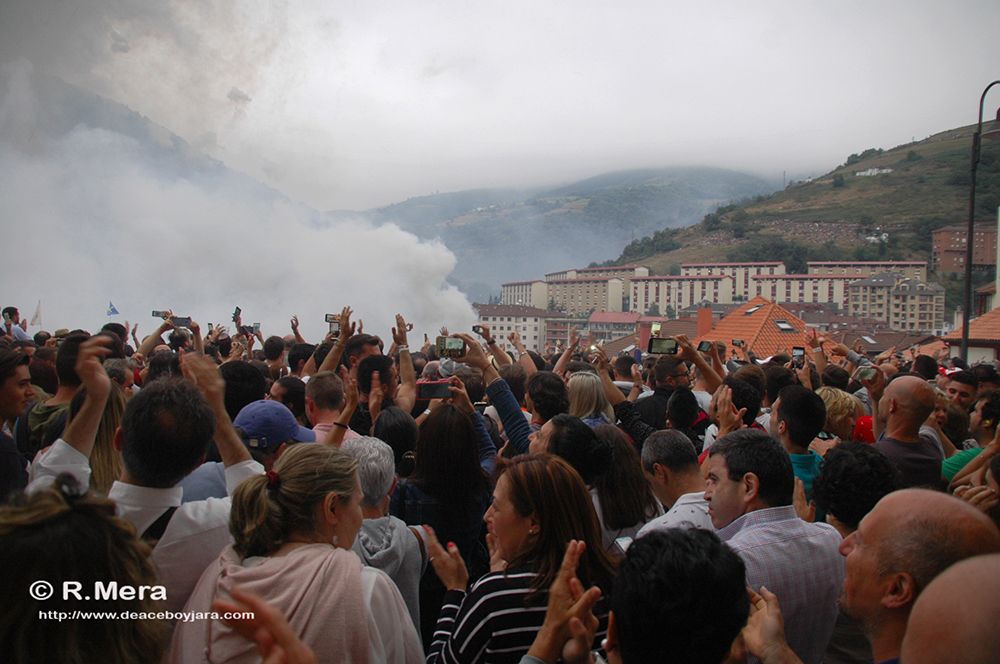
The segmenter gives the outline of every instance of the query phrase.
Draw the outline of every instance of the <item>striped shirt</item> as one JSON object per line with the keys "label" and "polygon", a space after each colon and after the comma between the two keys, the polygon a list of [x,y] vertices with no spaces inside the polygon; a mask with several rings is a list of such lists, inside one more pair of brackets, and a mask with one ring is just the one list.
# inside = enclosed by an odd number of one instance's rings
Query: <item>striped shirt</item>
{"label": "striped shirt", "polygon": [[[746,566],[747,585],[757,592],[764,585],[779,598],[788,645],[805,664],[820,664],[830,641],[838,613],[838,601],[842,591],[845,575],[845,559],[838,551],[842,539],[837,530],[825,523],[808,523],[800,519],[791,505],[748,512],[717,532],[718,536],[739,554]],[[751,662],[760,661],[751,657]]]}
{"label": "striped shirt", "polygon": [[[534,566],[526,565],[510,569],[507,573],[489,573],[473,585],[470,591],[453,590],[447,591],[427,659],[428,664],[443,663],[466,663],[517,664],[528,651],[544,621],[547,607],[547,590],[540,590],[530,602],[526,600],[536,573]],[[600,622],[594,647],[607,635],[607,606],[603,596],[593,609]]]}

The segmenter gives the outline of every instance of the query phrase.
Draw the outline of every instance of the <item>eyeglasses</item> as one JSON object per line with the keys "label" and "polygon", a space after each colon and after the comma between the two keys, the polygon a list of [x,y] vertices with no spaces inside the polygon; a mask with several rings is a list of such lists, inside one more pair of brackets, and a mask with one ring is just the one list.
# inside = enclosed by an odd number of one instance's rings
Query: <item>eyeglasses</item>
{"label": "eyeglasses", "polygon": [[690,374],[689,372],[685,372],[683,373],[675,374],[668,376],[670,377],[677,378],[682,377],[686,377],[690,378]]}

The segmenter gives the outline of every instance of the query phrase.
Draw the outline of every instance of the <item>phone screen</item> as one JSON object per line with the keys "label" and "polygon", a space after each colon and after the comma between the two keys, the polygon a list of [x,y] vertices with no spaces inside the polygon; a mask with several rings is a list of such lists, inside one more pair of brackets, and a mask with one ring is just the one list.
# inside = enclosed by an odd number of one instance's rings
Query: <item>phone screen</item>
{"label": "phone screen", "polygon": [[432,382],[421,382],[417,383],[417,398],[423,400],[443,398],[451,398],[453,395],[449,388],[450,384],[448,381],[434,381]]}
{"label": "phone screen", "polygon": [[653,354],[677,354],[677,342],[671,339],[663,339],[654,337],[650,339],[647,353]]}

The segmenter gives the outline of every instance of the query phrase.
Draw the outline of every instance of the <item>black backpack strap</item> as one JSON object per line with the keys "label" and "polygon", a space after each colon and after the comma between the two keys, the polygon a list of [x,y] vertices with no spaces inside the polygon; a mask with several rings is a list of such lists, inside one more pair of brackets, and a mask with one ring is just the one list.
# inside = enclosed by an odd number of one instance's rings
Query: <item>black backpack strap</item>
{"label": "black backpack strap", "polygon": [[174,506],[169,508],[144,531],[140,537],[144,541],[152,547],[155,547],[156,543],[161,539],[171,520],[178,507]]}

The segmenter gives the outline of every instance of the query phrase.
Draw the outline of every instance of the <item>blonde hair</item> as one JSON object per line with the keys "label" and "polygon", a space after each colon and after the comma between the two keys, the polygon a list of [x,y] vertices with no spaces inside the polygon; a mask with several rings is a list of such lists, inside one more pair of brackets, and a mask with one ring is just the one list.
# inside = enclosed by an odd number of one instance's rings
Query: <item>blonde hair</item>
{"label": "blonde hair", "polygon": [[837,388],[824,386],[815,391],[823,401],[826,407],[826,419],[823,430],[830,433],[845,417],[852,415],[857,419],[865,415],[865,411],[861,401],[855,396]]}
{"label": "blonde hair", "polygon": [[263,556],[277,550],[292,535],[310,535],[316,531],[315,506],[332,493],[342,501],[350,501],[356,487],[357,460],[339,449],[317,444],[297,444],[286,449],[273,467],[278,479],[273,481],[265,474],[254,476],[243,481],[233,494],[229,528],[234,540],[234,548],[242,557]]}
{"label": "blonde hair", "polygon": [[[122,471],[121,454],[115,449],[113,441],[117,430],[121,424],[127,400],[124,390],[117,382],[111,380],[111,388],[96,435],[93,450],[90,457],[91,476],[90,489],[103,496],[107,495],[113,483],[120,478]],[[72,400],[67,425],[71,422],[81,408],[86,395],[86,387],[81,387]]]}
{"label": "blonde hair", "polygon": [[600,377],[596,374],[588,372],[574,372],[568,382],[569,414],[579,418],[583,418],[598,414],[604,415],[612,424],[615,420],[614,411],[604,392],[603,386]]}
{"label": "blonde hair", "polygon": [[96,582],[116,581],[128,587],[157,586],[156,576],[149,559],[150,547],[136,537],[133,525],[115,515],[115,503],[103,496],[82,493],[78,482],[69,474],[60,474],[52,486],[28,496],[18,495],[0,508],[0,555],[11,572],[0,577],[0,597],[4,597],[5,615],[0,635],[7,661],[47,663],[100,661],[112,664],[159,663],[165,647],[165,622],[151,618],[132,620],[97,620],[39,621],[39,610],[56,610],[64,612],[98,610],[116,613],[137,612],[152,616],[164,609],[155,590],[128,600],[116,595],[95,605],[59,591],[47,600],[35,600],[29,593],[29,585],[42,578],[59,590],[68,580],[82,585],[83,590],[94,588]]}

